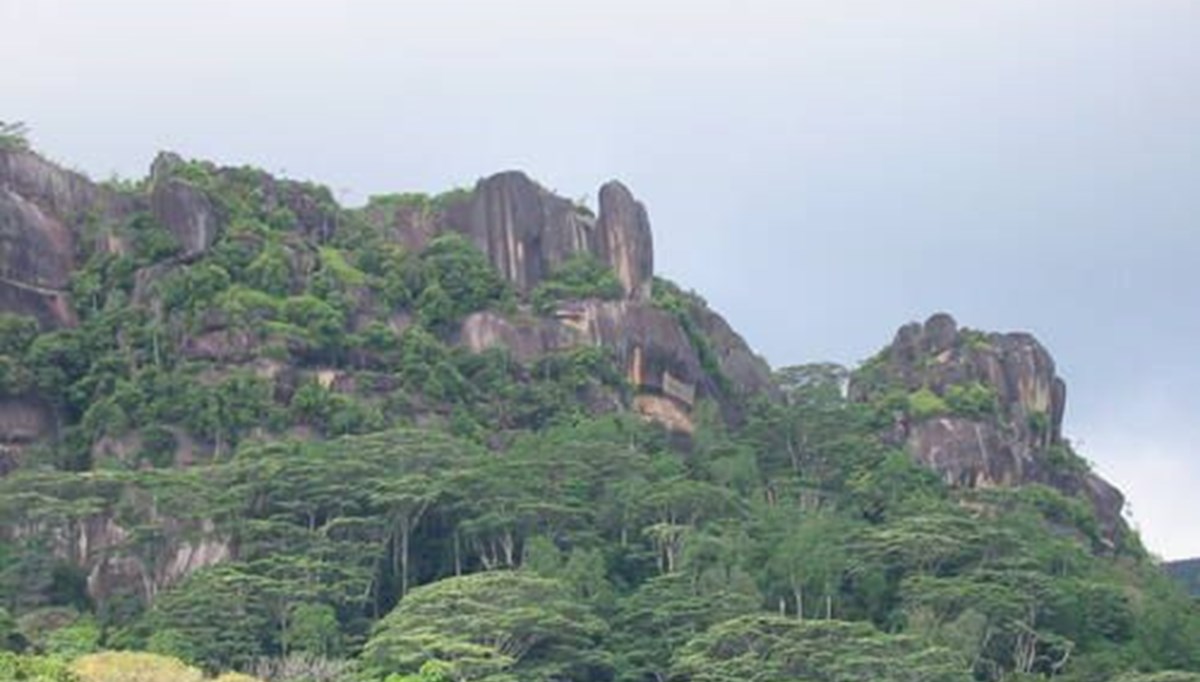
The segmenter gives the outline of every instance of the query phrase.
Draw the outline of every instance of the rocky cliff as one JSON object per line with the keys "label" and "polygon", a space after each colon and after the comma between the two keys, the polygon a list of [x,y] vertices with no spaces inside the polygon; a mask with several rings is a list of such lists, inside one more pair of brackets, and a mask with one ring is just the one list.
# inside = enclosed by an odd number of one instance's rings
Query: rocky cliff
{"label": "rocky cliff", "polygon": [[[669,287],[670,306],[655,298],[651,227],[645,207],[619,182],[601,187],[596,211],[555,195],[518,171],[482,178],[473,189],[432,198],[404,195],[355,210],[339,207],[323,186],[275,178],[253,168],[225,168],[163,152],[154,160],[147,178],[134,183],[98,184],[22,148],[0,148],[0,313],[35,321],[50,343],[2,351],[8,368],[36,355],[45,366],[6,373],[0,404],[0,476],[18,467],[34,446],[71,466],[180,466],[219,456],[234,442],[258,437],[330,435],[398,423],[448,423],[469,399],[474,420],[489,429],[503,429],[510,419],[525,423],[577,401],[591,410],[631,410],[686,435],[698,400],[713,400],[736,421],[744,396],[773,391],[768,366],[701,300]],[[174,528],[149,563],[129,547],[139,543],[112,507],[78,519],[56,532],[59,553],[85,569],[93,596],[137,588],[146,598],[197,567],[228,558],[235,551],[207,519],[170,518],[152,507],[157,524]],[[471,291],[469,257],[456,252],[439,275],[426,252],[435,239],[459,234],[476,248],[510,291],[434,323],[431,282],[454,291]],[[581,256],[594,261],[617,281],[617,296],[554,298],[540,307],[530,302],[540,286]],[[440,347],[476,353],[503,352],[507,377],[542,406],[528,414],[500,404],[471,373],[475,365]],[[576,388],[558,376],[574,351],[591,349],[616,365],[616,381]],[[22,521],[7,527],[11,538],[41,532]],[[413,333],[421,325],[437,332],[434,340]],[[421,371],[409,365],[417,346]],[[373,262],[385,250],[393,260]]]}
{"label": "rocky cliff", "polygon": [[1052,356],[1032,335],[1021,333],[984,333],[959,327],[951,316],[938,313],[922,324],[914,323],[901,327],[892,343],[855,373],[849,389],[854,400],[874,403],[892,411],[893,425],[885,437],[905,447],[914,457],[941,475],[947,483],[958,487],[979,488],[1040,483],[1090,501],[1105,532],[1110,539],[1122,527],[1123,496],[1114,486],[1090,471],[1086,463],[1074,453],[1061,431],[1066,405],[1066,384],[1057,374]]}
{"label": "rocky cliff", "polygon": [[[552,193],[518,171],[483,178],[472,188],[434,197],[409,194],[375,198],[363,209],[341,208],[321,185],[275,178],[254,168],[226,168],[160,153],[144,181],[99,185],[23,149],[0,149],[0,313],[6,313],[0,336],[0,476],[12,471],[37,444],[63,467],[128,470],[181,466],[225,457],[241,442],[360,433],[402,425],[432,425],[501,446],[504,432],[540,428],[570,409],[636,412],[678,434],[690,434],[697,403],[712,400],[731,424],[742,420],[747,397],[778,395],[767,365],[704,300],[655,277],[651,229],[646,209],[625,186],[613,181],[600,188],[596,212]],[[1109,540],[1121,530],[1122,494],[1087,468],[1061,433],[1067,391],[1047,350],[1027,334],[985,334],[961,328],[946,314],[902,328],[891,345],[853,374],[850,395],[890,415],[886,439],[904,447],[953,486],[975,488],[1041,483],[1090,502]],[[93,591],[103,594],[135,581],[146,596],[196,567],[237,554],[205,518],[168,519],[153,503],[142,510],[158,524],[187,530],[171,536],[148,563],[124,550],[132,532],[111,514],[116,502],[59,532],[60,550],[87,570]],[[34,343],[14,320],[27,319],[44,333]]]}

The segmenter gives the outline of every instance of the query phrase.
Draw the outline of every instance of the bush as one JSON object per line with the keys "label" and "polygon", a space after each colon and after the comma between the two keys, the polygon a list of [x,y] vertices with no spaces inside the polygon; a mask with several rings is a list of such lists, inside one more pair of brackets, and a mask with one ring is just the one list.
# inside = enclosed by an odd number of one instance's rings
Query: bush
{"label": "bush", "polygon": [[104,652],[84,656],[78,659],[72,664],[71,669],[79,678],[81,682],[200,682],[204,679],[201,671],[188,665],[177,659],[156,654],[137,652]]}
{"label": "bush", "polygon": [[577,299],[596,298],[607,300],[621,299],[624,292],[623,287],[612,270],[588,254],[579,253],[572,256],[563,263],[535,288],[531,295],[531,301],[538,312],[547,313],[560,301]]}
{"label": "bush", "polygon": [[154,220],[149,214],[142,213],[134,216],[126,226],[125,230],[130,235],[134,250],[139,261],[144,264],[155,263],[166,259],[181,251],[181,245],[174,235],[166,228]]}
{"label": "bush", "polygon": [[0,150],[25,150],[29,149],[28,134],[28,126],[21,122],[8,122],[0,121]]}
{"label": "bush", "polygon": [[952,413],[958,416],[980,420],[995,415],[998,411],[998,401],[995,391],[990,387],[978,382],[972,382],[968,384],[950,386],[946,392],[945,401]]}
{"label": "bush", "polygon": [[58,659],[35,656],[25,656],[7,652],[0,652],[0,680],[19,682],[78,682],[79,680],[68,667],[67,663]]}
{"label": "bush", "polygon": [[911,417],[917,420],[922,420],[946,414],[951,411],[947,402],[927,388],[923,388],[915,392],[909,394],[907,400],[907,411]]}
{"label": "bush", "polygon": [[468,239],[456,233],[447,233],[432,240],[421,255],[427,282],[425,290],[417,296],[417,311],[422,320],[432,329],[444,332],[454,322],[468,313],[485,309],[509,296],[507,285],[483,255]]}

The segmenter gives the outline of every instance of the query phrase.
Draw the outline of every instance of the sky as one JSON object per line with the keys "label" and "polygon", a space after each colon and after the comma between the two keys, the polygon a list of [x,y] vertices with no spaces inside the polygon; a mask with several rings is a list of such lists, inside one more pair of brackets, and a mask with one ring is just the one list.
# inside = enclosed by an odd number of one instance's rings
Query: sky
{"label": "sky", "polygon": [[346,203],[398,190],[440,191],[504,169],[520,168],[563,195],[592,200],[601,182],[619,177],[646,203],[654,226],[657,271],[698,291],[775,366],[822,360],[855,364],[886,344],[900,324],[946,310],[973,329],[1033,331],[1051,351],[1069,387],[1066,430],[1085,457],[1128,494],[1133,520],[1150,549],[1164,558],[1200,556],[1200,41],[1200,3],[1195,0],[689,0],[505,0],[0,0],[0,120],[25,120],[40,151],[98,179],[143,176],[158,149],[324,182]]}

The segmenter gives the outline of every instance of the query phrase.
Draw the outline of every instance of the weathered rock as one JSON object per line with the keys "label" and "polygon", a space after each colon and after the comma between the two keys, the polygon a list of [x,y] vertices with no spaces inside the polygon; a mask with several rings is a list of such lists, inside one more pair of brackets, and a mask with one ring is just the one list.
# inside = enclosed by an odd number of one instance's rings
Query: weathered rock
{"label": "weathered rock", "polygon": [[100,210],[103,195],[81,176],[59,169],[34,154],[22,151],[0,150],[0,308],[6,311],[35,317],[46,328],[74,325],[75,320],[65,293],[75,266],[76,236],[67,221]]}
{"label": "weathered rock", "polygon": [[708,397],[719,402],[729,417],[736,417],[737,396],[755,393],[769,393],[773,390],[768,365],[754,354],[717,314],[705,310],[702,328],[709,331],[708,341],[720,360],[720,370],[733,386],[736,394],[728,395],[719,379],[706,370],[696,348],[675,315],[647,303],[635,301],[586,301],[568,302],[559,306],[550,317],[519,316],[512,319],[493,312],[476,313],[463,320],[458,342],[474,352],[497,347],[506,348],[516,360],[527,363],[549,353],[579,347],[595,346],[612,349],[630,384],[643,396],[656,396],[672,403],[669,411],[663,402],[640,400],[633,406],[649,416],[666,415],[661,421],[669,427],[689,431],[691,422],[686,420],[697,400]]}
{"label": "weathered rock", "polygon": [[777,397],[777,390],[769,365],[759,356],[753,352],[743,337],[734,330],[722,316],[706,308],[700,308],[695,313],[701,330],[707,338],[716,358],[720,372],[728,379],[734,392],[739,395],[764,394],[773,398]]}
{"label": "weathered rock", "polygon": [[153,182],[150,199],[152,213],[155,219],[172,233],[181,246],[183,258],[192,258],[205,252],[214,242],[220,230],[220,222],[211,201],[202,190],[183,180],[171,176]]}
{"label": "weathered rock", "polygon": [[163,531],[164,545],[152,564],[128,551],[129,532],[115,521],[112,515],[100,514],[77,526],[73,542],[57,549],[56,554],[87,569],[87,592],[91,598],[101,600],[136,586],[141,597],[150,602],[161,591],[201,568],[228,560],[232,554],[230,540],[216,531],[212,522],[207,520],[187,521],[161,518],[157,520]]}
{"label": "weathered rock", "polygon": [[986,334],[960,328],[950,315],[937,314],[923,324],[912,323],[901,328],[892,344],[853,377],[850,388],[851,399],[867,402],[897,390],[909,393],[924,389],[944,398],[953,387],[979,386],[995,396],[995,415],[938,415],[918,420],[899,414],[889,437],[898,444],[904,444],[916,459],[940,474],[948,484],[961,487],[1017,486],[1030,483],[1048,484],[1068,495],[1090,500],[1105,531],[1111,536],[1124,526],[1120,515],[1125,502],[1118,489],[1094,474],[1080,468],[1064,467],[1053,459],[1070,453],[1061,431],[1066,401],[1066,385],[1057,375],[1052,357],[1034,337],[1026,333]]}
{"label": "weathered rock", "polygon": [[0,186],[37,205],[47,213],[66,218],[83,218],[85,213],[90,211],[99,213],[119,208],[118,198],[95,184],[82,175],[64,169],[31,151],[14,149],[0,149]]}
{"label": "weathered rock", "polygon": [[423,246],[433,232],[452,230],[465,234],[485,253],[498,272],[520,292],[528,293],[565,261],[579,253],[589,254],[612,269],[621,283],[628,299],[648,301],[653,273],[652,240],[648,218],[644,208],[622,184],[612,181],[601,188],[599,197],[600,217],[571,201],[553,194],[520,172],[510,171],[480,180],[468,198],[434,211],[401,208],[395,217],[397,224],[408,226],[398,238],[409,247]]}
{"label": "weathered rock", "polygon": [[635,199],[630,191],[619,182],[613,181],[601,187],[599,194],[599,216],[594,251],[598,258],[609,265],[622,283],[628,298],[636,300],[649,300],[653,274],[653,245],[648,215],[643,205]]}

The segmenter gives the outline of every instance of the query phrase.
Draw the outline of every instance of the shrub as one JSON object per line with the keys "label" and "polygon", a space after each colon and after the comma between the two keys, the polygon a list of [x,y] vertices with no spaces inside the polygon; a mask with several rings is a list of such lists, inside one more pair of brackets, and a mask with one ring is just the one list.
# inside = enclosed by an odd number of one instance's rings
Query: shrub
{"label": "shrub", "polygon": [[579,253],[572,256],[565,261],[534,289],[531,296],[531,301],[537,311],[544,313],[549,312],[557,302],[565,300],[592,298],[611,300],[622,298],[623,287],[612,270],[588,254]]}
{"label": "shrub", "polygon": [[28,134],[28,126],[21,122],[8,122],[0,121],[0,149],[7,150],[25,150],[29,149]]}
{"label": "shrub", "polygon": [[950,386],[946,392],[945,401],[952,413],[956,415],[972,419],[983,419],[998,413],[998,400],[994,390],[980,382],[972,382],[968,384]]}
{"label": "shrub", "polygon": [[485,309],[510,295],[507,286],[484,256],[467,238],[455,233],[448,233],[433,239],[422,253],[421,257],[427,282],[424,290],[417,298],[417,310],[422,320],[431,328],[444,331],[455,321],[468,313]]}
{"label": "shrub", "polygon": [[104,652],[84,656],[78,659],[72,664],[71,669],[82,682],[202,682],[203,673],[175,658],[143,652]]}
{"label": "shrub", "polygon": [[909,394],[907,400],[907,411],[914,419],[921,420],[950,413],[950,408],[946,401],[927,388],[923,388],[915,392]]}
{"label": "shrub", "polygon": [[0,680],[8,681],[33,682],[78,682],[79,678],[72,673],[66,662],[53,658],[18,655],[13,653],[0,651]]}

